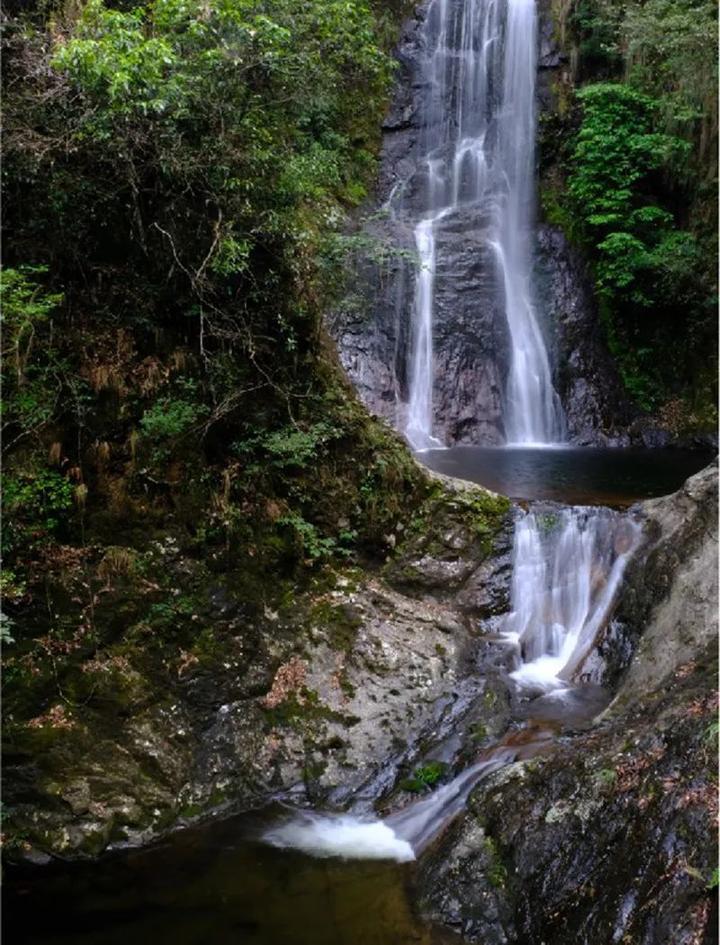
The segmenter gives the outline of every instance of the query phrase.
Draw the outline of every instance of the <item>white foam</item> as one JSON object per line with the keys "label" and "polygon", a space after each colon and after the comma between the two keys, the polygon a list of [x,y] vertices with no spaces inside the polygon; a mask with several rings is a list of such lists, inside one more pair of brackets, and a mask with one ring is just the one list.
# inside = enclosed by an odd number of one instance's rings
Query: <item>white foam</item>
{"label": "white foam", "polygon": [[362,821],[350,816],[322,816],[304,812],[283,823],[268,830],[262,837],[266,842],[276,847],[296,849],[316,857],[325,858],[336,857],[347,859],[411,861],[416,858],[411,844],[399,837],[388,825],[380,821]]}
{"label": "white foam", "polygon": [[520,668],[509,674],[521,688],[537,688],[548,691],[561,687],[566,688],[567,684],[558,677],[566,662],[565,657],[542,656],[532,662],[521,664]]}

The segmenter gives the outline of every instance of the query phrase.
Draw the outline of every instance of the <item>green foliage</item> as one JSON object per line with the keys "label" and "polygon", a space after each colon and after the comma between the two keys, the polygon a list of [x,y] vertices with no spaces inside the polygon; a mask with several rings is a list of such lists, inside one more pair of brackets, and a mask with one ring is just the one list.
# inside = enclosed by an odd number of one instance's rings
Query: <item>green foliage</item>
{"label": "green foliage", "polygon": [[162,114],[171,102],[178,107],[183,89],[173,75],[173,67],[178,68],[176,49],[164,38],[146,35],[144,10],[138,8],[125,12],[106,8],[102,0],[90,0],[84,7],[76,37],[58,47],[52,65],[68,74],[85,93],[108,107],[97,122],[93,118],[88,124],[88,130],[97,134],[110,134],[111,115],[125,116],[137,111]]}
{"label": "green foliage", "polygon": [[718,114],[716,46],[717,10],[711,0],[579,0],[560,11],[562,33],[571,49],[571,84],[561,77],[556,81],[557,105],[552,114],[541,118],[541,201],[546,219],[564,230],[570,240],[585,250],[594,270],[602,319],[610,347],[628,391],[639,406],[650,411],[679,404],[694,432],[715,430],[717,395],[715,366],[716,308],[717,203],[716,191]]}
{"label": "green foliage", "polygon": [[3,612],[0,612],[0,645],[4,646],[14,643],[15,640],[11,632],[14,622],[8,615]]}
{"label": "green foliage", "polygon": [[281,517],[276,524],[291,530],[301,556],[313,562],[327,561],[335,557],[348,557],[352,550],[344,545],[351,543],[357,536],[356,532],[346,530],[337,537],[322,535],[316,526],[298,514],[292,514]]}
{"label": "green foliage", "polygon": [[643,276],[647,270],[648,281],[652,281],[656,270],[663,267],[660,259],[655,266],[653,255],[671,234],[672,215],[649,201],[646,195],[651,173],[687,151],[687,143],[671,136],[653,131],[654,102],[646,95],[622,83],[604,83],[585,87],[577,94],[583,108],[583,120],[577,138],[567,189],[588,234],[599,254],[598,277],[601,292],[610,298],[620,297],[639,305],[652,305]]}
{"label": "green foliage", "polygon": [[577,37],[580,66],[584,75],[591,75],[595,77],[608,77],[616,73],[622,62],[622,56],[618,46],[618,40],[623,14],[622,6],[609,0],[579,0],[573,7],[570,19],[570,26]]}
{"label": "green foliage", "polygon": [[628,76],[633,85],[659,97],[661,111],[667,125],[693,137],[700,125],[700,148],[704,159],[710,146],[714,128],[717,133],[717,67],[712,51],[716,48],[717,20],[716,4],[703,0],[648,0],[644,3],[630,3],[626,9],[619,39],[625,49]]}
{"label": "green foliage", "polygon": [[[352,250],[342,246],[348,210],[362,200],[374,175],[381,122],[394,65],[386,49],[408,4],[350,0],[218,0],[155,0],[127,5],[91,0],[42,31],[38,20],[10,23],[6,35],[13,92],[8,96],[5,175],[7,224],[18,236],[11,250],[21,258],[54,260],[46,294],[57,306],[61,286],[66,296],[49,346],[34,347],[15,414],[19,436],[27,435],[33,414],[48,428],[42,450],[60,449],[74,467],[103,456],[103,469],[87,477],[127,512],[140,491],[181,490],[199,541],[237,541],[263,555],[291,542],[307,561],[327,558],[333,545],[341,556],[361,542],[373,545],[420,480],[398,445],[355,414],[322,338],[321,317],[343,286],[342,270]],[[61,381],[39,364],[51,349]],[[187,488],[195,456],[207,473]],[[211,496],[215,506],[207,516],[197,514]],[[89,498],[96,508],[106,499],[93,489]]]}
{"label": "green foliage", "polygon": [[3,529],[3,552],[17,552],[31,549],[57,535],[67,520],[67,513],[72,507],[74,490],[69,480],[53,470],[40,470],[36,472],[8,473],[2,475]]}
{"label": "green foliage", "polygon": [[63,294],[45,291],[38,280],[47,273],[47,266],[22,266],[18,268],[4,268],[0,273],[0,303],[2,307],[2,339],[3,373],[2,424],[7,442],[29,431],[38,431],[52,418],[57,402],[58,389],[63,383],[60,375],[63,365],[59,363],[50,341],[51,317],[63,300]]}
{"label": "green foliage", "polygon": [[17,335],[29,331],[39,323],[45,321],[53,310],[62,302],[63,297],[61,293],[49,294],[43,292],[35,277],[47,273],[47,266],[26,266],[17,269],[5,268],[0,271],[0,299],[2,303],[2,322],[4,332],[10,333],[14,343]]}
{"label": "green foliage", "polygon": [[[82,115],[77,133],[102,141],[117,136],[116,119],[154,122],[156,135],[170,134],[170,140],[158,142],[162,149],[187,124],[202,137],[210,129],[205,123],[219,126],[221,137],[208,142],[210,161],[208,182],[214,192],[237,204],[215,249],[218,258],[213,267],[216,273],[226,272],[231,261],[246,263],[252,246],[263,229],[305,240],[309,234],[301,221],[292,218],[292,206],[311,199],[327,206],[326,214],[332,215],[327,198],[343,195],[355,204],[362,192],[359,181],[348,178],[348,163],[367,163],[368,154],[352,147],[342,129],[365,93],[382,89],[390,76],[390,62],[376,45],[371,9],[361,0],[333,0],[299,5],[288,0],[273,0],[261,7],[250,0],[234,0],[208,5],[196,0],[158,0],[125,12],[107,9],[102,0],[93,0],[85,6],[74,36],[57,48],[53,61],[93,106]],[[264,206],[263,216],[251,220],[247,211]],[[237,215],[247,217],[249,226],[238,225]]]}
{"label": "green foliage", "polygon": [[168,396],[160,398],[146,411],[141,419],[140,424],[143,436],[150,440],[160,440],[175,439],[182,436],[192,430],[200,422],[207,412],[207,408],[201,403],[185,399],[181,399]]}
{"label": "green foliage", "polygon": [[[326,421],[321,421],[304,429],[297,426],[286,426],[276,430],[256,434],[234,444],[234,449],[240,456],[250,456],[258,453],[262,458],[262,462],[277,470],[293,468],[301,469],[316,461],[326,445],[344,434],[342,429]],[[253,466],[253,471],[258,467]]]}
{"label": "green foliage", "polygon": [[14,603],[19,602],[24,596],[26,592],[26,584],[17,574],[12,568],[4,567],[0,573],[0,595],[4,601]]}
{"label": "green foliage", "polygon": [[[658,363],[657,350],[677,318],[677,306],[693,320],[705,323],[711,294],[703,273],[704,255],[696,235],[680,228],[674,214],[656,196],[661,178],[689,156],[690,143],[675,134],[657,130],[660,109],[658,101],[626,83],[608,82],[583,87],[577,94],[583,111],[567,183],[569,196],[581,238],[594,253],[596,280],[611,349],[618,361],[626,386],[641,406],[651,409],[662,396],[669,379],[680,376],[684,365]],[[691,342],[700,330],[696,328],[689,331]]]}

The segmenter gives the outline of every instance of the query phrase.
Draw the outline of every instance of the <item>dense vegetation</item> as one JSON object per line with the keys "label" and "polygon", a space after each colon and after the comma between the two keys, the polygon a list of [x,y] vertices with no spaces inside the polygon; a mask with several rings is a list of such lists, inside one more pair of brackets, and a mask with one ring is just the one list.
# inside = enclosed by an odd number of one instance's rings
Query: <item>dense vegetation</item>
{"label": "dense vegetation", "polygon": [[591,258],[606,335],[627,387],[641,408],[663,411],[663,419],[672,425],[712,429],[715,421],[716,362],[709,356],[715,345],[716,298],[715,283],[716,236],[717,116],[716,68],[709,50],[715,49],[716,9],[705,0],[653,0],[645,3],[578,0],[570,7],[563,25],[574,46],[574,94],[560,88],[561,121],[549,121],[544,138],[547,181],[544,196],[545,210]]}
{"label": "dense vegetation", "polygon": [[217,0],[154,0],[144,3],[67,0],[20,8],[4,22],[5,130],[4,408],[5,589],[7,606],[5,672],[12,712],[30,712],[70,692],[62,680],[74,653],[102,661],[119,638],[112,614],[99,611],[97,594],[130,580],[133,608],[125,629],[148,624],[178,652],[194,643],[188,602],[171,600],[151,561],[159,541],[234,575],[234,585],[260,606],[324,562],[384,554],[393,524],[422,498],[422,481],[398,440],[361,411],[342,378],[323,333],[322,313],[342,284],[343,226],[373,178],[380,125],[393,72],[390,49],[402,7],[356,0]]}

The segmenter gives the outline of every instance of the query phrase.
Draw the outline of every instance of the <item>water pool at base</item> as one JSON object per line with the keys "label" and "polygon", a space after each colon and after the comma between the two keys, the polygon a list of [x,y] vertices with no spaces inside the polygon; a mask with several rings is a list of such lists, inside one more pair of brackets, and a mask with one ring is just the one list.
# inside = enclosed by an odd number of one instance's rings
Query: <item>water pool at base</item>
{"label": "water pool at base", "polygon": [[12,869],[6,875],[3,922],[4,942],[21,945],[246,945],[444,945],[458,940],[418,921],[409,907],[413,865],[382,861],[349,861],[313,858],[292,850],[280,850],[254,840],[264,826],[255,815],[244,815],[174,833],[165,843],[151,849],[113,853],[94,863],[54,864],[41,869]]}
{"label": "water pool at base", "polygon": [[711,451],[668,449],[627,449],[555,447],[537,448],[513,447],[494,448],[467,446],[459,446],[451,448],[425,451],[417,454],[419,460],[436,472],[477,483],[516,500],[550,500],[572,505],[604,505],[614,507],[626,507],[639,500],[670,494],[680,488],[686,479],[710,463],[715,455]]}

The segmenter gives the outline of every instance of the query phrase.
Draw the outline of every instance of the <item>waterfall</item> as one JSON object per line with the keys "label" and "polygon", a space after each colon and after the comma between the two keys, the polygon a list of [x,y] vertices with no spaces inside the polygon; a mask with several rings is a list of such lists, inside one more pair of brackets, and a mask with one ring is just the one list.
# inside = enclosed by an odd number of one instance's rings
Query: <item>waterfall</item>
{"label": "waterfall", "polygon": [[416,283],[415,316],[414,330],[415,338],[411,366],[410,395],[406,433],[407,438],[416,451],[439,446],[440,442],[432,436],[432,393],[433,371],[432,334],[432,300],[435,271],[435,243],[432,220],[422,220],[415,229],[415,238],[420,267]]}
{"label": "waterfall", "polygon": [[581,664],[610,615],[625,568],[640,540],[640,525],[628,516],[605,508],[568,507],[555,511],[526,513],[515,525],[510,613],[505,622],[505,633],[518,647],[518,666],[512,675],[520,687],[536,687],[546,690],[565,686]]}
{"label": "waterfall", "polygon": [[489,757],[467,768],[449,783],[440,787],[429,795],[412,803],[402,810],[388,817],[384,823],[392,829],[397,837],[411,844],[413,849],[418,852],[425,848],[463,808],[473,787],[486,776],[515,760],[516,751],[506,748],[500,748],[490,753]]}
{"label": "waterfall", "polygon": [[472,789],[479,780],[514,760],[517,753],[514,749],[500,747],[489,753],[489,757],[469,767],[450,782],[382,821],[361,819],[348,815],[319,814],[307,811],[297,812],[282,823],[265,832],[263,839],[275,847],[297,849],[317,857],[340,857],[346,859],[390,859],[400,862],[407,862],[415,859],[417,853],[421,852],[463,808]]}
{"label": "waterfall", "polygon": [[[630,515],[599,507],[567,507],[526,513],[515,523],[510,613],[505,619],[505,637],[517,650],[517,666],[511,675],[519,689],[562,692],[568,689],[611,614],[626,565],[640,543],[641,527]],[[265,841],[280,847],[299,849],[316,856],[337,856],[349,859],[394,859],[402,863],[415,858],[462,809],[472,789],[482,778],[519,757],[518,743],[508,738],[446,784],[382,821],[356,818],[352,816],[298,812],[264,834]]]}
{"label": "waterfall", "polygon": [[[439,231],[461,212],[486,221],[486,238],[496,260],[511,349],[504,408],[506,440],[510,443],[539,445],[562,441],[565,421],[553,384],[549,359],[532,298],[530,246],[534,187],[535,88],[537,35],[534,0],[432,0],[423,27],[424,55],[421,66],[421,112],[420,163],[425,172],[414,232],[419,262],[413,310],[408,368],[408,400],[404,434],[415,449],[441,445],[433,432],[433,308]],[[405,188],[399,188],[391,202],[402,207]]]}

